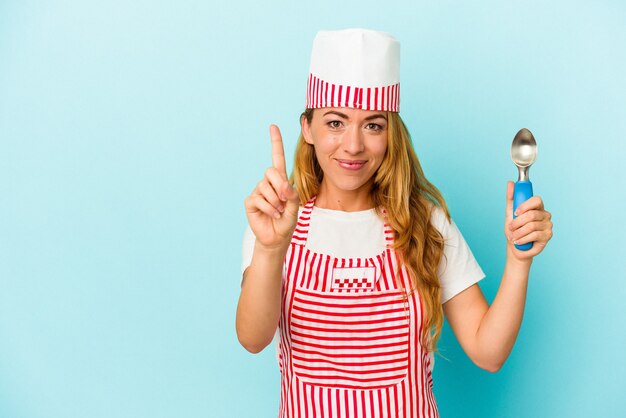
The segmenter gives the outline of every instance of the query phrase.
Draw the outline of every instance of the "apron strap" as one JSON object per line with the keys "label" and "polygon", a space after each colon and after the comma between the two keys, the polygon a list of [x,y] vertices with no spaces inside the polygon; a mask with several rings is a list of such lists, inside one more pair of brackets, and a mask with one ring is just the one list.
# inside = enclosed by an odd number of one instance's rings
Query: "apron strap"
{"label": "apron strap", "polygon": [[292,237],[292,243],[298,245],[305,246],[307,241],[310,224],[310,216],[313,209],[316,196],[314,196],[304,205],[303,209],[298,217],[297,223],[294,231]]}
{"label": "apron strap", "polygon": [[395,237],[395,233],[391,227],[387,222],[387,211],[383,208],[382,207],[382,212],[384,219],[384,226],[385,242],[386,248],[392,248],[393,246],[394,241]]}

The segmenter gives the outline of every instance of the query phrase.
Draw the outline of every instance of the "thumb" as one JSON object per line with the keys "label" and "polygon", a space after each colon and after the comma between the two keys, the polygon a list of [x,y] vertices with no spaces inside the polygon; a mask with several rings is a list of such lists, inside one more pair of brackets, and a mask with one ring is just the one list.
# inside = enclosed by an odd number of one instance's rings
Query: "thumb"
{"label": "thumb", "polygon": [[508,181],[507,183],[506,200],[506,208],[505,219],[510,222],[513,218],[513,204],[514,188],[514,184],[512,181]]}
{"label": "thumb", "polygon": [[283,187],[282,194],[286,200],[286,210],[289,211],[292,215],[298,213],[299,206],[300,202],[299,199],[299,195],[297,191],[294,186],[293,186],[287,182],[285,182]]}

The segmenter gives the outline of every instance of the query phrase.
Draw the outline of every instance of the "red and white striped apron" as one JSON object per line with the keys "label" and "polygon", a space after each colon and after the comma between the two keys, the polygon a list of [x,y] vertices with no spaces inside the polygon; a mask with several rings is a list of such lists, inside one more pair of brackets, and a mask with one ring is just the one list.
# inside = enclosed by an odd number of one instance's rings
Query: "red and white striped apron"
{"label": "red and white striped apron", "polygon": [[396,277],[398,259],[391,247],[394,232],[385,224],[386,250],[374,258],[336,258],[329,254],[314,253],[305,248],[314,201],[312,198],[301,212],[285,261],[279,348],[279,365],[281,372],[281,397],[279,418],[304,417],[364,418],[375,417],[439,417],[432,389],[431,358],[419,341],[422,324],[422,311],[420,299],[416,292],[408,294],[402,290],[412,288],[407,271],[403,266]]}

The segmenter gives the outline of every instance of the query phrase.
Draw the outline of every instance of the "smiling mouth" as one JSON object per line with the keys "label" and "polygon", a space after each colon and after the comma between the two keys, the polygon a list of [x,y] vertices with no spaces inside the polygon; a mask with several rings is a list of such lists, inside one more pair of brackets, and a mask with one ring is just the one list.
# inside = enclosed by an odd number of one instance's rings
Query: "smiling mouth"
{"label": "smiling mouth", "polygon": [[336,159],[336,160],[340,167],[350,170],[357,170],[363,167],[367,161],[365,160],[350,160]]}

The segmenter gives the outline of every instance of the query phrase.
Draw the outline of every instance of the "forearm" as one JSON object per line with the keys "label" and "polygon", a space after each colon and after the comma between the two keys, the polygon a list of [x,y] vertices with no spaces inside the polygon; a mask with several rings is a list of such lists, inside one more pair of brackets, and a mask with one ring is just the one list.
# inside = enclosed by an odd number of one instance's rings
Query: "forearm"
{"label": "forearm", "polygon": [[265,249],[256,243],[251,263],[245,273],[238,305],[236,319],[236,330],[240,342],[248,351],[258,353],[271,342],[277,327],[280,316],[281,302],[281,282],[284,258],[287,248]]}
{"label": "forearm", "polygon": [[[506,249],[506,263],[499,289],[490,307],[478,285],[472,285],[443,304],[443,309],[450,325],[467,355],[481,368],[494,372],[500,369],[510,354],[517,338],[521,325],[524,312],[530,269],[534,257],[541,253],[552,236],[552,225],[550,213],[544,210],[543,203],[539,197],[534,196],[518,206],[515,220],[513,216],[514,183],[508,181],[504,231],[507,240]],[[533,241],[532,249],[525,251],[517,250],[513,243],[522,244]]]}
{"label": "forearm", "polygon": [[481,321],[476,335],[478,351],[480,355],[478,362],[484,365],[487,370],[498,370],[507,359],[515,343],[522,322],[526,298],[529,273],[532,259],[520,261],[508,254],[504,272],[497,295]]}

